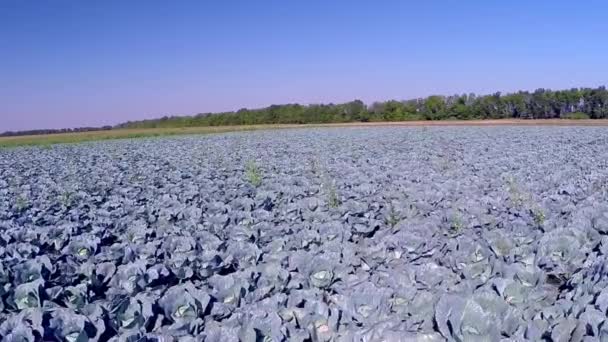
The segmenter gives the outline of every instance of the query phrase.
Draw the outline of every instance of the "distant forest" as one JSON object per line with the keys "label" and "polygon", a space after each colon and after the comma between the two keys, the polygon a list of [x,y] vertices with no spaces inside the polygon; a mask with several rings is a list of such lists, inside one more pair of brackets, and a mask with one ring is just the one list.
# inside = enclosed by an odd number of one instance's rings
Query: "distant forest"
{"label": "distant forest", "polygon": [[608,90],[603,86],[598,88],[576,88],[568,90],[555,91],[540,89],[533,92],[522,91],[504,95],[500,93],[480,96],[473,94],[446,96],[433,96],[403,101],[392,100],[384,102],[376,102],[368,106],[359,100],[341,104],[321,104],[303,105],[297,104],[275,105],[260,109],[241,109],[235,112],[215,113],[205,113],[192,116],[179,116],[165,117],[158,119],[126,122],[115,127],[120,128],[149,128],[238,125],[273,124],[340,123],[347,122],[373,122],[419,120],[458,120],[514,118],[527,119],[552,119],[557,118],[590,119],[608,118]]}
{"label": "distant forest", "polygon": [[167,116],[157,119],[125,122],[112,127],[107,126],[96,128],[89,127],[57,130],[38,130],[2,133],[0,136],[59,133],[111,129],[134,128],[156,128],[270,124],[340,123],[347,122],[381,122],[419,120],[457,120],[517,118],[522,119],[552,119],[557,118],[580,119],[593,119],[608,118],[608,92],[605,86],[595,88],[578,88],[556,91],[541,89],[532,92],[521,91],[504,95],[498,92],[490,95],[481,95],[469,94],[446,96],[435,95],[427,97],[402,101],[392,100],[367,105],[359,100],[341,104],[318,104],[304,105],[296,104],[274,105],[260,109],[241,109],[235,112],[211,113],[204,113],[191,116]]}
{"label": "distant forest", "polygon": [[111,126],[103,126],[101,127],[83,127],[73,128],[51,129],[40,129],[17,131],[8,131],[0,133],[0,137],[20,136],[29,135],[59,134],[62,133],[70,133],[85,132],[94,131],[111,130],[114,128]]}

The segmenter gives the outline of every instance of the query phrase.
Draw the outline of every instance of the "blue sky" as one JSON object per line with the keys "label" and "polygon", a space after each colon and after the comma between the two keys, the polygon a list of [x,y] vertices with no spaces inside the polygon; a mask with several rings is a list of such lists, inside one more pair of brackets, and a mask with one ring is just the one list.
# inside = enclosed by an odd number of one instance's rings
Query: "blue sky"
{"label": "blue sky", "polygon": [[608,3],[600,1],[229,1],[159,1],[1,0],[0,5],[0,131],[101,125],[154,117],[251,108],[283,103],[343,102],[358,98],[370,104],[374,100],[403,99],[438,94],[507,92],[522,89],[532,90],[541,87],[555,89],[608,84],[608,47],[604,40],[608,35]]}

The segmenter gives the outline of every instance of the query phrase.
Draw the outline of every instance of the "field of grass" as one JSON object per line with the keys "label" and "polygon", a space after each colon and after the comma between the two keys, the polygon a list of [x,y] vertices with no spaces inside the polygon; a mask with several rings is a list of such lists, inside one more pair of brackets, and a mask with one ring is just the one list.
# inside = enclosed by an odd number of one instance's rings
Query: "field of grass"
{"label": "field of grass", "polygon": [[0,147],[35,146],[44,146],[63,143],[77,143],[89,141],[95,141],[117,139],[126,139],[175,135],[188,134],[204,134],[266,129],[273,128],[290,128],[282,125],[280,127],[262,125],[258,126],[233,126],[211,127],[194,127],[172,128],[131,129],[122,129],[84,132],[21,136],[7,137],[0,137]]}
{"label": "field of grass", "polygon": [[500,125],[537,126],[608,126],[608,120],[580,120],[558,119],[530,120],[504,119],[506,120],[433,121],[378,122],[368,123],[359,122],[351,123],[319,124],[293,124],[259,125],[227,126],[205,127],[158,128],[140,129],[122,129],[99,131],[38,135],[34,135],[7,137],[0,137],[0,147],[37,146],[49,146],[53,144],[68,143],[77,143],[89,141],[151,137],[187,134],[205,134],[274,129],[322,127],[355,127],[378,126],[487,126]]}

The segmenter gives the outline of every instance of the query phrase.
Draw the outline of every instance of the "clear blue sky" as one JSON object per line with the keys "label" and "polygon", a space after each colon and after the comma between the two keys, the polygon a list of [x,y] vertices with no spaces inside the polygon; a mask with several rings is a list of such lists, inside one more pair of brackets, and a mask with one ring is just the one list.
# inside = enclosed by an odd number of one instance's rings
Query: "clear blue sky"
{"label": "clear blue sky", "polygon": [[345,102],[357,98],[369,103],[375,100],[404,99],[435,94],[506,92],[521,89],[531,90],[541,87],[555,89],[606,84],[608,79],[608,24],[608,3],[604,1],[212,1],[164,1],[0,0],[0,131],[113,124],[128,120],[256,107],[285,103]]}

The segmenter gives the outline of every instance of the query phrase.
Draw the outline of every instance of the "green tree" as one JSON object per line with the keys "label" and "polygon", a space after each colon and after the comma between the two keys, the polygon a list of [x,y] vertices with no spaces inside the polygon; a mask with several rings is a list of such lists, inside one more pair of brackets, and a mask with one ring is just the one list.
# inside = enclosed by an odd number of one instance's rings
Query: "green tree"
{"label": "green tree", "polygon": [[443,97],[435,95],[434,96],[430,96],[426,99],[424,109],[425,107],[424,116],[427,120],[439,120],[447,116],[446,113],[446,105]]}

